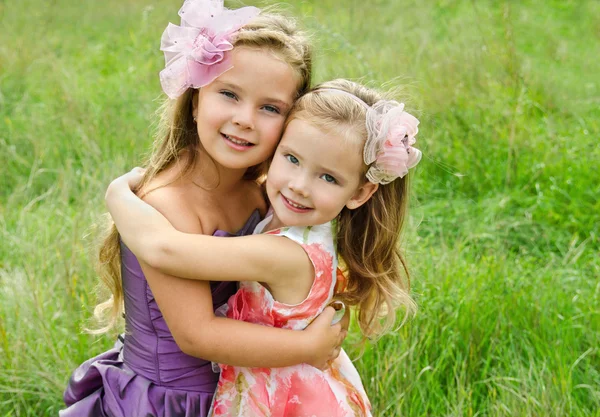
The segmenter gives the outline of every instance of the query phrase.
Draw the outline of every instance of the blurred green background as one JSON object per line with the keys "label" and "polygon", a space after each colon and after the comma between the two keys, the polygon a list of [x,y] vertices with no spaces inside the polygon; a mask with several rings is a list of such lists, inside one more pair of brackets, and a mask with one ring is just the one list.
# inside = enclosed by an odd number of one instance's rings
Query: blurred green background
{"label": "blurred green background", "polygon": [[[404,245],[412,272],[413,292],[420,308],[417,316],[397,332],[370,346],[356,363],[378,416],[600,416],[600,259],[599,255],[600,163],[600,1],[354,1],[305,0],[285,7],[313,33],[317,51],[314,81],[340,77],[370,81],[374,85],[403,86],[403,99],[421,120],[419,144],[425,155],[414,176],[411,215]],[[160,34],[169,21],[177,23],[180,1],[118,0],[0,1],[0,416],[52,416],[62,407],[62,391],[71,372],[79,363],[113,345],[113,337],[94,337],[81,332],[95,303],[94,244],[104,207],[103,196],[107,183],[141,161],[149,149],[161,93],[157,74],[164,63],[159,47]],[[353,333],[346,344],[351,357],[358,357],[359,349],[352,346]]]}

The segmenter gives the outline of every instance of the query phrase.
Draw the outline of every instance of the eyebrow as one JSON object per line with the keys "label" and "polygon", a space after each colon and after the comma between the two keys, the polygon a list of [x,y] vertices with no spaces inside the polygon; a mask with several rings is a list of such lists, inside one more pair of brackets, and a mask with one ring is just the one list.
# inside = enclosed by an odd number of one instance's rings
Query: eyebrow
{"label": "eyebrow", "polygon": [[279,99],[267,97],[265,99],[267,103],[272,103],[277,105],[285,112],[291,108],[291,103],[289,103],[285,101]]}
{"label": "eyebrow", "polygon": [[217,80],[219,84],[220,84],[225,87],[230,88],[234,90],[243,91],[243,89],[239,86],[235,84],[233,84],[229,82]]}
{"label": "eyebrow", "polygon": [[[286,110],[286,111],[291,107],[291,103],[289,103],[280,99],[269,97],[265,97],[261,99],[266,103],[270,103],[275,104],[282,108],[282,110]],[[239,91],[244,92],[243,88],[239,86],[226,81],[219,81],[219,83],[225,87],[230,89]]]}

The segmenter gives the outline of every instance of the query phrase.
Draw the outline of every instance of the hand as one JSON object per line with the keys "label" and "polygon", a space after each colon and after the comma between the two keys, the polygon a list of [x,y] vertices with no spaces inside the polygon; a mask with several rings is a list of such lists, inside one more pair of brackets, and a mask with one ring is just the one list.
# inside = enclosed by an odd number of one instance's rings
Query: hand
{"label": "hand", "polygon": [[329,361],[328,366],[332,363],[330,362],[334,360],[338,357],[341,350],[341,346],[343,342],[347,336],[350,323],[350,309],[346,307],[343,302],[338,300],[328,304],[336,310],[332,324],[339,323],[341,326],[341,335],[342,339],[337,347],[337,352],[333,358]]}
{"label": "hand", "polygon": [[110,184],[105,195],[105,200],[108,200],[112,194],[116,191],[121,190],[126,187],[130,190],[135,190],[140,184],[144,176],[146,170],[140,167],[136,167],[127,173],[113,180]]}
{"label": "hand", "polygon": [[328,307],[304,330],[307,334],[307,338],[310,344],[313,359],[307,363],[321,370],[327,369],[329,362],[336,359],[340,352],[342,343],[347,334],[347,330],[343,330],[342,326],[339,322],[333,325],[331,325],[336,310],[332,307]]}
{"label": "hand", "polygon": [[129,172],[123,175],[116,180],[125,181],[131,190],[136,190],[140,184],[143,179],[144,175],[146,171],[144,168],[139,167],[135,167]]}
{"label": "hand", "polygon": [[350,309],[348,308],[344,308],[344,314],[342,318],[340,319],[339,324],[340,322],[342,328],[343,338],[344,340],[347,335],[350,323]]}

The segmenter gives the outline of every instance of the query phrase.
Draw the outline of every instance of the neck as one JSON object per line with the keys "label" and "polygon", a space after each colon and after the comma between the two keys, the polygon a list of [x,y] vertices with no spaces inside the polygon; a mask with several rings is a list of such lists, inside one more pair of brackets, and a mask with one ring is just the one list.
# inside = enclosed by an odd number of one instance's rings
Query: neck
{"label": "neck", "polygon": [[215,194],[228,193],[233,189],[237,188],[242,180],[247,168],[242,168],[236,169],[224,167],[209,157],[204,150],[197,151],[197,159],[192,169],[188,175],[189,178],[194,184]]}
{"label": "neck", "polygon": [[274,212],[273,211],[273,216],[270,222],[265,226],[264,231],[264,232],[280,228],[285,226],[277,216],[278,215]]}

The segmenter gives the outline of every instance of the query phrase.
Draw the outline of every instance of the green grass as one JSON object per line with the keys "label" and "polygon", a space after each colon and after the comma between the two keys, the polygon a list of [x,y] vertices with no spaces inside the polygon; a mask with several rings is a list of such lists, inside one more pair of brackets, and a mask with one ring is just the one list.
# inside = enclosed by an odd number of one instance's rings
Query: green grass
{"label": "green grass", "polygon": [[[405,241],[419,313],[408,325],[368,347],[357,363],[377,416],[600,416],[600,267],[599,248],[600,176],[596,167],[600,158],[600,4],[595,1],[355,1],[305,0],[288,8],[302,19],[317,39],[316,82],[340,76],[404,85],[409,107],[416,108],[422,122],[418,143],[425,156],[415,175],[411,216]],[[93,244],[103,207],[103,193],[110,179],[142,161],[149,147],[160,90],[157,74],[164,62],[157,43],[168,20],[175,21],[180,1],[144,2],[139,0],[90,2],[25,0],[0,3],[0,416],[51,416],[62,407],[61,394],[71,371],[82,361],[112,345],[110,337],[94,337],[80,332],[94,304]],[[348,344],[350,356],[357,356],[359,350]]]}

